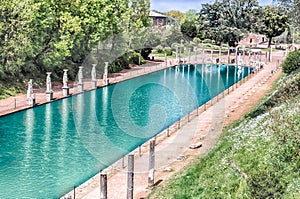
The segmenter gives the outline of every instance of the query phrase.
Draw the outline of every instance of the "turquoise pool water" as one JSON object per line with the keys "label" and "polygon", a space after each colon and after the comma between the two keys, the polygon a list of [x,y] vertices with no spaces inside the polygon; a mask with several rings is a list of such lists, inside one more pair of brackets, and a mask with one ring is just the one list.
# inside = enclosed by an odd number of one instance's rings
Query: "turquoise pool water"
{"label": "turquoise pool water", "polygon": [[180,118],[209,100],[247,75],[251,71],[248,67],[238,68],[231,66],[189,66],[185,65],[167,69],[92,91],[6,116],[0,117],[0,198],[57,198],[68,192],[97,173],[170,125]]}

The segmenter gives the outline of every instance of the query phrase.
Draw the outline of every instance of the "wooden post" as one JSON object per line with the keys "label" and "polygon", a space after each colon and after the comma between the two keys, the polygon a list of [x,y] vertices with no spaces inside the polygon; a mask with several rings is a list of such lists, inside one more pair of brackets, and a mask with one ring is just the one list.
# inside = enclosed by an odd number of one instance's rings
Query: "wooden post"
{"label": "wooden post", "polygon": [[14,98],[14,109],[16,109],[16,98]]}
{"label": "wooden post", "polygon": [[123,155],[122,160],[122,169],[125,168],[124,157]]}
{"label": "wooden post", "polygon": [[141,157],[141,146],[139,146],[139,157]]}
{"label": "wooden post", "polygon": [[189,117],[190,114],[188,112],[188,122],[190,122]]}
{"label": "wooden post", "polygon": [[107,174],[105,173],[100,173],[100,199],[107,199]]}
{"label": "wooden post", "polygon": [[73,189],[73,199],[77,198],[75,197],[76,193],[75,189],[76,191],[76,186],[74,186]]}
{"label": "wooden post", "polygon": [[180,129],[180,120],[179,118],[178,125],[178,129]]}
{"label": "wooden post", "polygon": [[134,177],[134,155],[130,154],[129,156],[128,154],[128,170],[127,187],[127,199],[133,199]]}
{"label": "wooden post", "polygon": [[167,137],[171,136],[169,134],[169,126],[167,129]]}
{"label": "wooden post", "polygon": [[154,170],[155,162],[155,141],[153,138],[150,142],[149,160],[149,166],[148,183],[148,187],[152,187],[154,184],[154,174],[155,168]]}

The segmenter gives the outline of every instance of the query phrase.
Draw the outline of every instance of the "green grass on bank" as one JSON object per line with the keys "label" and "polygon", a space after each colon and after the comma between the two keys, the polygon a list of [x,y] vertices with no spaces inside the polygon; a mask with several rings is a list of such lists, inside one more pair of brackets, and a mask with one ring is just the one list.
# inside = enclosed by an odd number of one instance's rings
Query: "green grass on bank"
{"label": "green grass on bank", "polygon": [[165,185],[154,190],[149,198],[173,198],[177,199],[194,198],[289,198],[300,198],[300,104],[300,73],[296,73],[282,78],[274,89],[273,94],[265,98],[265,101],[250,114],[245,117],[224,132],[219,142],[209,154],[203,158],[201,158],[184,170],[175,176]]}

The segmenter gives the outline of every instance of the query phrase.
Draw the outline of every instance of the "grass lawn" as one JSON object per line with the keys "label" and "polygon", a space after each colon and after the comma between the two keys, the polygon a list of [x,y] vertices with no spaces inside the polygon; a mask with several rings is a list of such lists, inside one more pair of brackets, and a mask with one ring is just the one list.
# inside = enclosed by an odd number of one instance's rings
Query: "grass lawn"
{"label": "grass lawn", "polygon": [[[154,190],[149,198],[209,198],[300,198],[300,117],[300,94],[299,89],[300,73],[282,78],[274,89],[277,94],[266,97],[261,106],[257,107],[253,112],[226,130],[223,134],[219,142],[207,156],[198,160],[180,173],[175,175],[167,184]],[[293,92],[288,89],[297,87]]]}

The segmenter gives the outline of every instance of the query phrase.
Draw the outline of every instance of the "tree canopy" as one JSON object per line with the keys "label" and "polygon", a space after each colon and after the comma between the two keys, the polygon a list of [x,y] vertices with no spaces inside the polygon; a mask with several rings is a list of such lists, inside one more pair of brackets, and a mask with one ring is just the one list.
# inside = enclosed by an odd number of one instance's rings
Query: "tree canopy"
{"label": "tree canopy", "polygon": [[246,33],[255,29],[257,20],[258,10],[259,6],[257,0],[224,0],[218,1],[212,4],[204,4],[202,9],[201,9],[200,13],[204,18],[204,26],[199,30],[204,32],[203,37],[213,40],[218,44],[223,43],[221,42],[227,43],[232,46],[235,46]]}
{"label": "tree canopy", "polygon": [[269,43],[268,46],[270,47],[272,40],[272,38],[280,35],[287,29],[288,25],[288,18],[287,14],[281,9],[282,8],[276,7],[267,6],[263,8],[261,20],[261,27],[259,31],[262,34],[266,35],[268,38]]}
{"label": "tree canopy", "polygon": [[54,79],[61,76],[64,68],[69,69],[69,75],[74,78],[78,67],[92,50],[95,49],[98,43],[115,35],[123,32],[149,26],[150,22],[148,18],[150,4],[150,0],[63,0],[59,1],[47,0],[2,0],[0,8],[0,81],[5,82],[15,79],[22,81],[28,78],[45,78],[45,71],[52,71]]}

